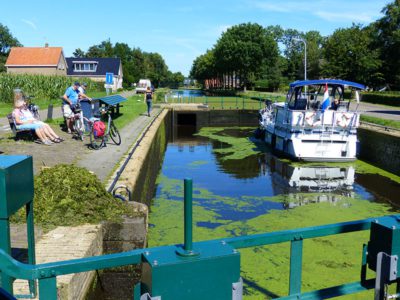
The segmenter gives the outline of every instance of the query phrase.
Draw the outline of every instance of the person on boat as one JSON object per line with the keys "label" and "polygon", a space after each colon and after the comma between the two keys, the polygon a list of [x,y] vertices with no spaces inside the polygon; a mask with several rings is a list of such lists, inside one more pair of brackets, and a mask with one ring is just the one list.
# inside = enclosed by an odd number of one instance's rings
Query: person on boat
{"label": "person on boat", "polygon": [[330,109],[333,110],[337,110],[339,106],[339,99],[335,98],[331,105]]}

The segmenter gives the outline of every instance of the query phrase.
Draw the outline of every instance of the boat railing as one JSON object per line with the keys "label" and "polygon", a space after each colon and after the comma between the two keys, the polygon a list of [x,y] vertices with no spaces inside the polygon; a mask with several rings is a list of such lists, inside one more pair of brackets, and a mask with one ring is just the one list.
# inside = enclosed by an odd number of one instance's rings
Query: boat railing
{"label": "boat railing", "polygon": [[335,128],[339,130],[350,129],[355,128],[359,126],[359,115],[357,112],[345,111],[326,110],[323,112],[320,110],[303,111],[289,110],[285,119],[287,121],[282,124],[294,129],[296,128],[300,129],[319,128]]}

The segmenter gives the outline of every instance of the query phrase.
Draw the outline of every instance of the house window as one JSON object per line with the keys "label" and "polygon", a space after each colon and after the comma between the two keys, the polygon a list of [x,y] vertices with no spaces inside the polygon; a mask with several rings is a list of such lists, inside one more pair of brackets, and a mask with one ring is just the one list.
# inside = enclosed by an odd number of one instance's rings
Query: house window
{"label": "house window", "polygon": [[73,66],[74,72],[96,72],[97,68],[97,62],[73,62]]}

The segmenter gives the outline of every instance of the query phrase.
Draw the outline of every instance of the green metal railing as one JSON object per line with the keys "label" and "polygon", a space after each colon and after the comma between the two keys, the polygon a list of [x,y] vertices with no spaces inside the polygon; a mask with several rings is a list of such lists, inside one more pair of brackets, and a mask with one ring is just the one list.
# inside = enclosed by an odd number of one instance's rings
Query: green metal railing
{"label": "green metal railing", "polygon": [[[23,264],[15,260],[0,249],[0,269],[8,275],[14,278],[30,280],[38,280],[39,286],[40,299],[57,300],[56,277],[62,275],[117,267],[142,263],[145,252],[160,253],[160,255],[169,248],[174,248],[177,246],[164,246],[160,247],[134,250],[126,252],[71,260],[58,262],[34,265]],[[371,223],[374,219],[367,219],[357,221],[297,229],[281,231],[276,232],[198,242],[193,243],[194,249],[201,244],[211,246],[222,243],[226,243],[237,249],[287,242],[291,242],[290,267],[289,290],[289,296],[280,298],[281,299],[297,299],[301,292],[302,254],[303,240],[313,238],[359,231],[370,229]],[[318,299],[354,293],[373,288],[374,281],[369,280],[352,283],[302,294],[301,299]],[[363,267],[367,263],[363,259]]]}
{"label": "green metal railing", "polygon": [[177,94],[176,97],[168,97],[166,101],[169,103],[184,104],[202,104],[207,106],[211,109],[251,109],[258,110],[264,107],[266,100],[271,100],[272,102],[285,101],[279,96],[254,96],[250,97],[238,96],[184,96]]}
{"label": "green metal railing", "polygon": [[[309,292],[301,293],[302,281],[303,241],[307,239],[367,230],[371,228],[372,221],[378,223],[380,219],[367,219],[349,222],[303,228],[245,236],[233,237],[192,243],[192,179],[186,179],[184,185],[185,232],[184,245],[174,245],[134,250],[120,253],[49,263],[34,265],[21,263],[15,260],[4,251],[0,249],[0,271],[13,278],[31,280],[38,280],[40,299],[57,300],[57,293],[56,280],[57,276],[75,273],[144,263],[146,255],[163,257],[167,253],[178,253],[178,255],[190,256],[197,255],[196,248],[215,247],[228,244],[235,249],[247,248],[280,243],[290,242],[290,270],[288,295],[278,299],[324,299],[359,292],[373,288],[375,279],[365,280],[366,268],[366,248],[364,244],[360,281]],[[140,298],[140,290],[135,287],[135,300]],[[400,215],[392,217],[399,221]]]}

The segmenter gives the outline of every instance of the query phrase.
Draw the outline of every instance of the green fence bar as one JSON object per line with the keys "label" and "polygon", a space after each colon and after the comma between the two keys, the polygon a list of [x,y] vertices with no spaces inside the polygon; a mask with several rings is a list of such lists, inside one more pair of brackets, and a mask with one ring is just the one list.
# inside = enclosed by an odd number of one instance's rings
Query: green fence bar
{"label": "green fence bar", "polygon": [[[10,230],[9,221],[0,219],[0,251],[4,251],[1,249],[4,249],[5,253],[10,254],[11,254],[11,241]],[[12,279],[7,273],[1,272],[0,273],[1,282],[0,280],[0,286],[4,289],[9,293],[12,293]]]}
{"label": "green fence bar", "polygon": [[192,215],[192,189],[193,191],[192,183],[192,179],[184,179],[184,250],[189,252],[192,251],[192,224],[193,220]]}
{"label": "green fence bar", "polygon": [[[34,217],[33,213],[34,209],[33,205],[33,201],[32,201],[26,204],[26,221],[28,229],[27,231],[28,253],[28,263],[33,265],[36,263],[35,246],[34,225]],[[33,280],[29,280],[29,289],[31,294],[35,297],[37,292],[36,289],[36,285],[34,281]]]}
{"label": "green fence bar", "polygon": [[303,241],[301,237],[297,237],[291,241],[290,264],[290,268],[289,291],[289,295],[299,294],[301,293],[302,271],[302,259]]}
{"label": "green fence bar", "polygon": [[53,300],[57,300],[57,290],[56,277],[51,277],[49,278],[39,279],[39,291],[40,299]]}

